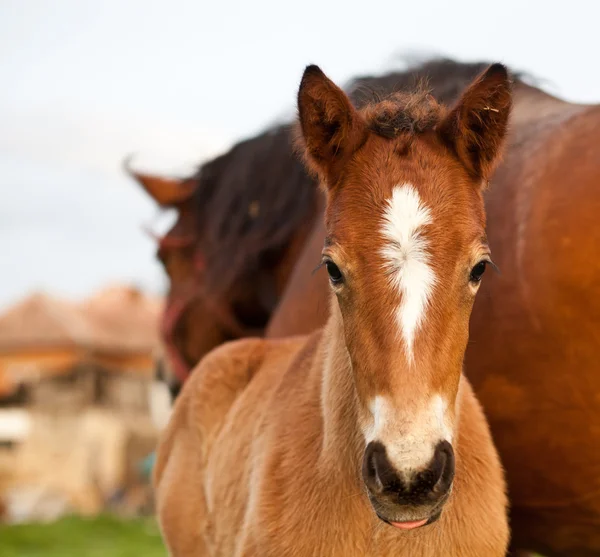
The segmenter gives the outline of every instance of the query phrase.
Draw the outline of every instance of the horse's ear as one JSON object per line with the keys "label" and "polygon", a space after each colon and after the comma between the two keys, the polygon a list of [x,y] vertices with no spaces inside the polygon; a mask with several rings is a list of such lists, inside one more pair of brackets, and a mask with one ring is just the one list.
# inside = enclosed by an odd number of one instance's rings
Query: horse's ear
{"label": "horse's ear", "polygon": [[500,157],[506,133],[512,102],[511,81],[506,67],[499,63],[491,66],[473,81],[439,127],[440,136],[451,147],[468,170],[476,179],[484,181],[489,179]]}
{"label": "horse's ear", "polygon": [[177,179],[142,173],[132,170],[130,166],[131,157],[128,157],[123,163],[123,167],[127,174],[137,181],[154,200],[160,207],[176,207],[188,201],[192,196],[196,188],[196,184],[194,180],[186,179]]}
{"label": "horse's ear", "polygon": [[305,68],[298,94],[299,121],[304,142],[305,154],[310,166],[315,170],[328,182],[337,163],[351,154],[360,144],[366,132],[364,123],[346,94],[325,75],[318,66],[312,65]]}

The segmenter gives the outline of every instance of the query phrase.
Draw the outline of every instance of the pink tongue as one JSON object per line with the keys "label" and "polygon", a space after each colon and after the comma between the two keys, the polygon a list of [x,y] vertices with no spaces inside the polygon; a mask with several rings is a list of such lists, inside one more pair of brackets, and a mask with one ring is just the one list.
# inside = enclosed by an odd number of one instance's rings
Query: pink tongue
{"label": "pink tongue", "polygon": [[424,519],[417,521],[395,522],[390,523],[395,527],[404,530],[408,530],[412,529],[417,528],[426,524],[429,519]]}

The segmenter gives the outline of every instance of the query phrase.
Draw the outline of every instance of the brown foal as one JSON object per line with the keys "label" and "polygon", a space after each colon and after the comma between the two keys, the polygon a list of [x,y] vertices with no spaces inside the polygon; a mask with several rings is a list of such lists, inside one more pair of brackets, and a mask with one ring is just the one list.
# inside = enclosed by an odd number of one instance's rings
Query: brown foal
{"label": "brown foal", "polygon": [[508,534],[504,477],[484,416],[462,371],[472,304],[491,255],[486,240],[482,189],[498,161],[511,108],[511,88],[506,68],[496,63],[469,86],[451,111],[423,92],[395,96],[357,111],[344,93],[315,66],[306,68],[298,96],[302,143],[309,167],[318,175],[327,196],[323,258],[331,284],[331,314],[324,329],[310,336],[283,340],[248,339],[226,344],[205,356],[184,388],[159,448],[155,477],[158,513],[164,538],[172,555],[275,556],[374,556],[382,555],[494,557],[506,554]]}

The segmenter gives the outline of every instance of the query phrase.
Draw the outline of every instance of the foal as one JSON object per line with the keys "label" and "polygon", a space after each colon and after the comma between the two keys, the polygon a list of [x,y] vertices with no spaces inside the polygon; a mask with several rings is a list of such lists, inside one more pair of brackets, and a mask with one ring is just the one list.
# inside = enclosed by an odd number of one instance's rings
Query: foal
{"label": "foal", "polygon": [[327,192],[326,237],[323,258],[332,289],[331,316],[324,330],[310,336],[279,341],[252,339],[227,344],[209,353],[186,384],[160,446],[155,477],[159,520],[168,548],[174,556],[376,556],[380,555],[482,557],[504,556],[508,539],[503,473],[482,412],[462,371],[472,304],[490,255],[486,240],[482,190],[499,157],[512,101],[506,68],[494,64],[470,85],[453,109],[448,111],[426,94],[398,95],[357,112],[343,92],[314,65],[305,70],[297,100],[306,159]]}

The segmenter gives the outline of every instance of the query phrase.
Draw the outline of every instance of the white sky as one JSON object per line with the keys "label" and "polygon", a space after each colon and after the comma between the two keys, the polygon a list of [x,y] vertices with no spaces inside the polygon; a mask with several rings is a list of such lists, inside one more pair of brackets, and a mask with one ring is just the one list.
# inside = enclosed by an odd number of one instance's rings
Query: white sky
{"label": "white sky", "polygon": [[293,111],[296,88],[305,64],[316,63],[340,83],[359,73],[380,73],[398,66],[399,55],[415,53],[445,54],[464,60],[499,60],[546,80],[544,87],[551,92],[578,102],[600,101],[599,39],[600,1],[504,1],[430,0],[426,2],[326,0],[167,1],[147,0],[0,0],[0,308],[35,289],[44,289],[59,294],[80,296],[108,282],[128,280],[158,291],[165,283],[154,257],[154,247],[139,228],[156,216],[155,206],[122,175],[119,162],[129,153],[140,153],[135,165],[150,170],[184,170]]}

